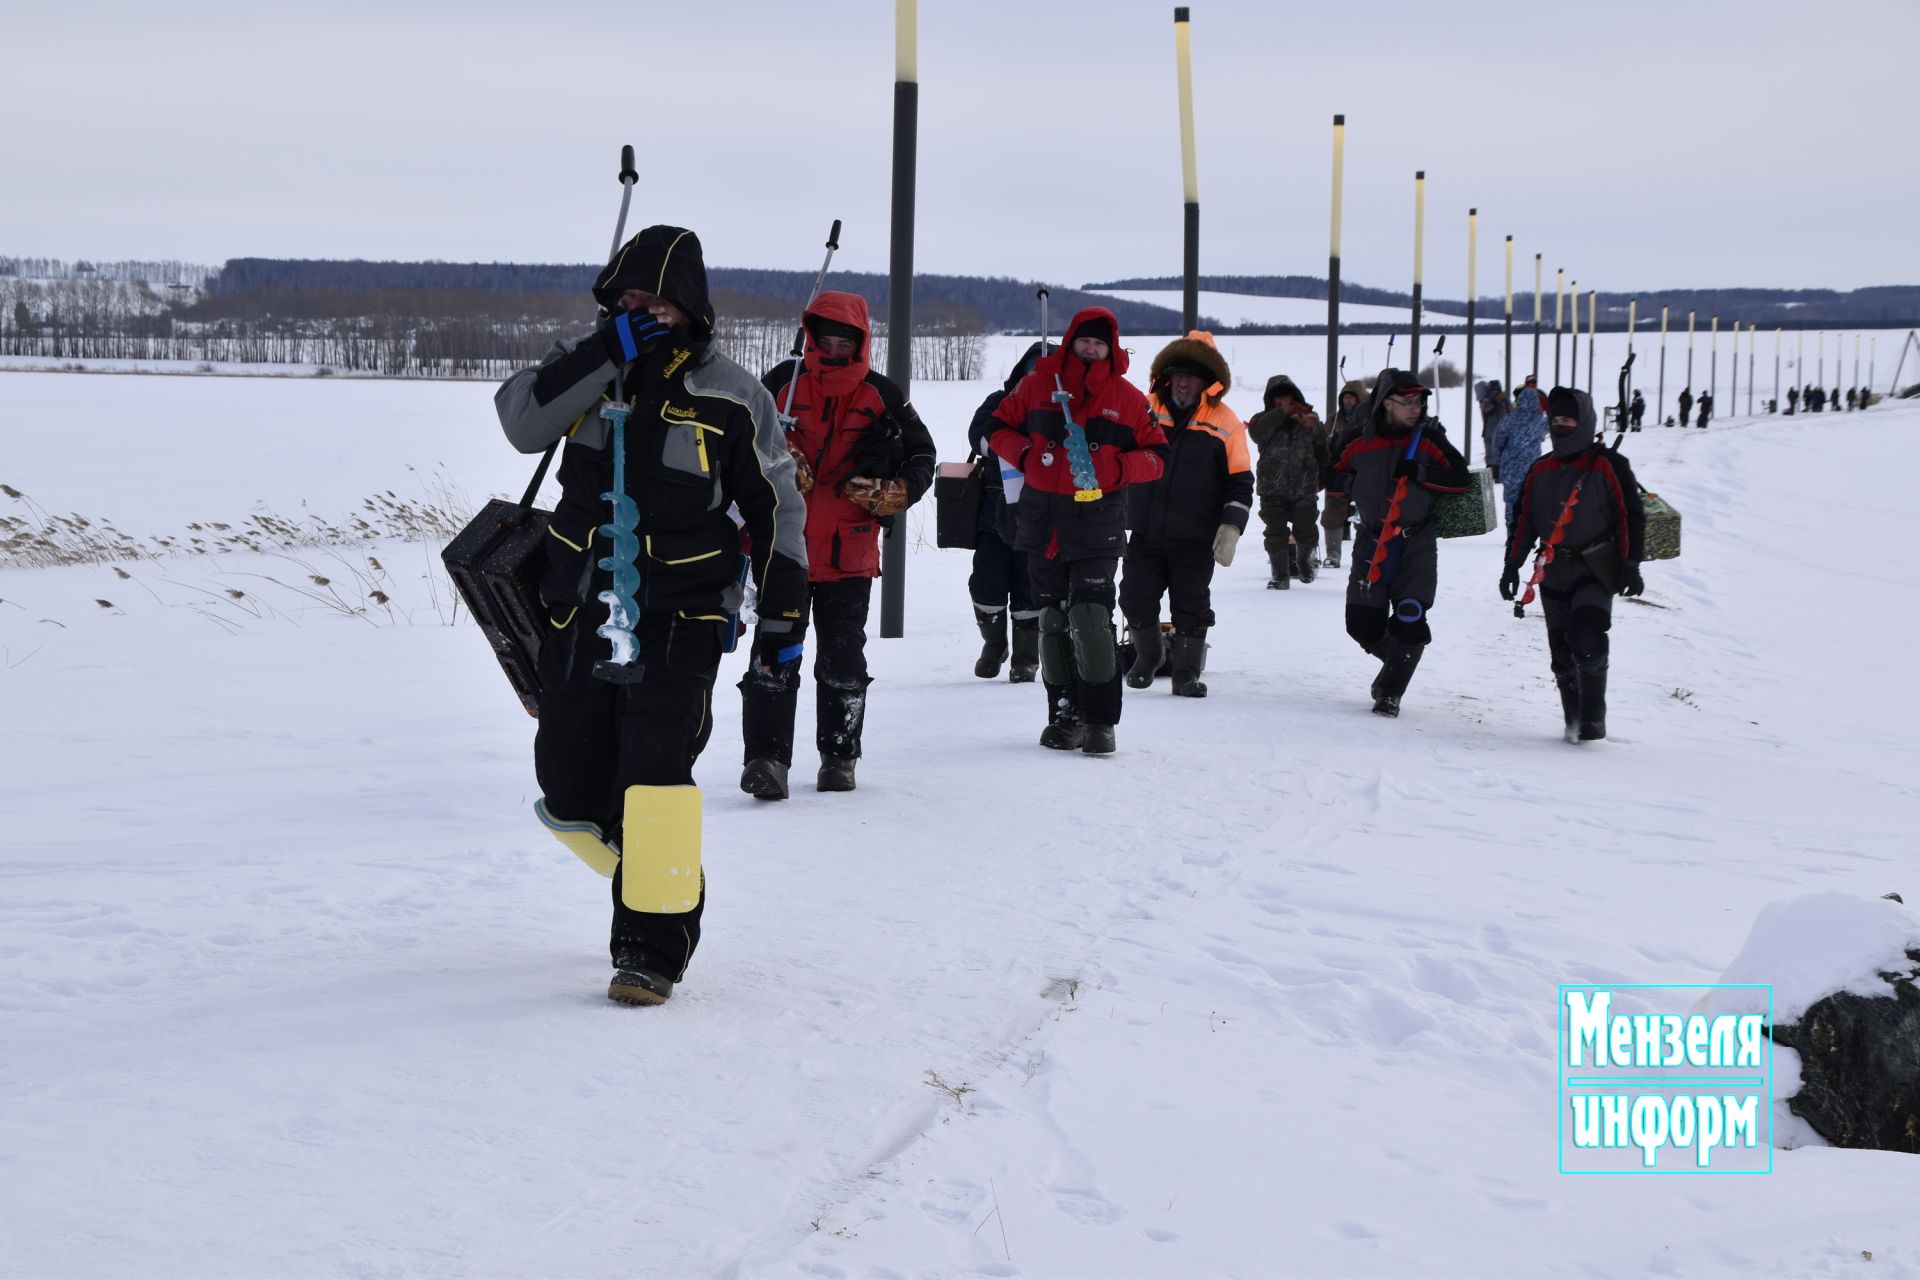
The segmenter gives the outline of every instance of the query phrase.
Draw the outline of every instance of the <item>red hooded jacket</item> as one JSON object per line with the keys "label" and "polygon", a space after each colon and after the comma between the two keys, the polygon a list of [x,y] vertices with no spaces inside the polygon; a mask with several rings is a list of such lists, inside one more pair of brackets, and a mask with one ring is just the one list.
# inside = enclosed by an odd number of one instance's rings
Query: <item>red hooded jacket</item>
{"label": "red hooded jacket", "polygon": [[[879,539],[882,522],[869,511],[842,496],[846,481],[856,476],[905,480],[910,501],[917,501],[931,483],[935,453],[930,434],[894,383],[869,368],[870,325],[865,299],[849,292],[823,291],[802,317],[808,335],[797,380],[792,359],[783,362],[763,378],[779,412],[796,419],[786,441],[804,456],[814,476],[814,487],[807,497],[806,539],[810,582],[876,577],[881,573]],[[818,348],[814,326],[818,319],[849,326],[858,331],[857,348],[851,359],[828,361]]]}
{"label": "red hooded jacket", "polygon": [[[1071,558],[1118,553],[1125,539],[1124,504],[1116,495],[1129,484],[1153,482],[1164,473],[1167,441],[1143,393],[1122,377],[1130,365],[1114,314],[1103,307],[1089,307],[1074,315],[1057,350],[1039,360],[1033,372],[1009,393],[992,414],[998,425],[988,442],[995,453],[1022,466],[1025,484],[1016,514],[1018,548]],[[1083,503],[1073,501],[1076,488],[1065,442],[1066,433],[1059,405],[1054,401],[1056,378],[1069,395],[1072,418],[1086,430],[1101,500]],[[1112,328],[1109,359],[1091,364],[1072,354],[1072,345],[1083,325],[1102,319]]]}

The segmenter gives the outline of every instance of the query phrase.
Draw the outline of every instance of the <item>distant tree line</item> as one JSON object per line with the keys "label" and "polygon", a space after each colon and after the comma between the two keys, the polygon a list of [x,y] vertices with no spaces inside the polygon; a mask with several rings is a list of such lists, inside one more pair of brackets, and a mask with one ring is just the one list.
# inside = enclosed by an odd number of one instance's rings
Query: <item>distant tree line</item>
{"label": "distant tree line", "polygon": [[[1869,287],[1851,291],[1732,288],[1657,291],[1637,294],[1600,292],[1597,299],[1603,329],[1609,320],[1624,330],[1629,304],[1637,299],[1639,324],[1656,323],[1663,304],[1683,329],[1687,310],[1694,309],[1703,326],[1712,315],[1762,327],[1811,328],[1901,326],[1920,323],[1920,285]],[[1199,289],[1249,295],[1327,300],[1328,280],[1317,276],[1203,275],[1198,278]],[[1342,280],[1342,303],[1411,307],[1411,293],[1355,285]],[[1184,286],[1180,276],[1128,278],[1085,285],[1086,289],[1177,290]],[[1425,296],[1423,306],[1464,316],[1466,301]],[[1239,326],[1234,332],[1324,332],[1324,326]],[[1524,311],[1530,329],[1532,313],[1531,286],[1515,292],[1516,328]],[[1504,295],[1478,298],[1477,314],[1496,317],[1504,312]],[[1550,314],[1553,298],[1550,280],[1546,307]],[[1586,294],[1583,290],[1580,316],[1585,319]]]}
{"label": "distant tree line", "polygon": [[[231,259],[210,277],[206,291],[212,297],[235,297],[272,289],[349,292],[420,291],[428,292],[557,293],[585,299],[599,268],[594,265],[544,265],[256,259]],[[915,329],[922,327],[923,314],[937,325],[968,314],[987,332],[1035,332],[1039,319],[1036,282],[1000,277],[918,274],[914,278]],[[757,315],[783,311],[796,319],[816,276],[808,271],[709,267],[709,280],[720,315],[728,314],[721,297],[749,301]],[[1178,332],[1180,316],[1171,308],[1099,298],[1066,287],[1050,286],[1056,328],[1082,306],[1103,305],[1114,311],[1125,332]],[[890,301],[890,279],[882,273],[833,271],[827,287],[862,295],[876,321],[883,319]]]}
{"label": "distant tree line", "polygon": [[[345,372],[406,376],[500,377],[543,357],[558,339],[576,337],[596,322],[595,309],[585,290],[513,293],[461,288],[408,289],[390,284],[358,291],[265,284],[246,292],[172,296],[175,291],[82,276],[26,278],[0,275],[0,354],[71,360],[137,360],[304,365]],[[717,288],[717,346],[757,374],[786,358],[796,333],[799,304]],[[985,331],[977,315],[963,306],[929,304],[917,318],[913,358],[916,379],[974,379],[984,373]],[[886,325],[875,324],[874,361],[884,368]]]}
{"label": "distant tree line", "polygon": [[101,280],[199,288],[213,269],[206,266],[170,260],[154,262],[125,261],[121,262],[94,262],[79,260],[71,263],[58,259],[0,256],[0,278],[9,277],[44,280]]}

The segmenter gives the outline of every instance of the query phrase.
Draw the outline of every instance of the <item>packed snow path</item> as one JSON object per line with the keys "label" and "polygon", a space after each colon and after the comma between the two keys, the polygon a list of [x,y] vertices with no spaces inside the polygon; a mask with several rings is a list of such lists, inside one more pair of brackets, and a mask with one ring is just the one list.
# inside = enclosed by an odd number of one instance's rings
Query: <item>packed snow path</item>
{"label": "packed snow path", "polygon": [[[357,617],[298,596],[302,569],[266,555],[0,570],[6,768],[0,861],[0,1275],[166,1276],[1796,1274],[1920,1275],[1920,1163],[1910,1156],[1793,1149],[1763,1179],[1563,1178],[1554,1171],[1556,983],[1711,981],[1736,953],[1759,906],[1812,888],[1916,895],[1916,695],[1898,669],[1917,618],[1907,449],[1920,411],[1885,405],[1867,414],[1730,421],[1627,438],[1640,477],[1685,513],[1685,558],[1647,566],[1648,603],[1616,607],[1609,742],[1563,746],[1540,622],[1498,601],[1496,538],[1445,543],[1433,646],[1395,723],[1366,713],[1370,664],[1342,634],[1340,580],[1269,593],[1255,532],[1219,578],[1205,702],[1129,691],[1115,758],[1045,753],[1037,688],[975,680],[965,554],[932,549],[930,510],[914,513],[908,640],[870,643],[875,676],[858,793],[816,795],[807,696],[791,802],[761,805],[738,793],[738,656],[722,668],[713,741],[697,772],[707,800],[708,935],[679,994],[658,1010],[605,1001],[607,890],[532,821],[531,727],[471,625],[442,626],[418,544],[380,543],[398,616]],[[132,534],[264,511],[338,513],[442,460],[473,498],[520,488],[481,384],[402,385],[0,374],[0,477],[49,509],[110,517]],[[915,397],[950,459],[984,385],[929,385]],[[1311,358],[1319,340],[1237,340],[1243,384]],[[222,626],[191,606],[239,588],[264,616],[221,605]]]}

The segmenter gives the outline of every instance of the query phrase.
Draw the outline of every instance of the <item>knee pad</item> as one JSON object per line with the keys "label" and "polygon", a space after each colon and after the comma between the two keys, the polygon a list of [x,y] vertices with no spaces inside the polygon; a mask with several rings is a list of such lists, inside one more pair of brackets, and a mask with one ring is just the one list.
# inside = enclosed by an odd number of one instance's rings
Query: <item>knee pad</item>
{"label": "knee pad", "polygon": [[1043,679],[1052,686],[1066,686],[1072,679],[1072,659],[1071,642],[1068,635],[1068,618],[1066,612],[1056,604],[1050,604],[1039,610],[1040,652]]}
{"label": "knee pad", "polygon": [[599,824],[583,820],[573,821],[556,818],[547,807],[543,796],[533,805],[537,818],[561,844],[602,877],[612,878],[620,859],[620,850],[607,837]]}
{"label": "knee pad", "polygon": [[660,786],[632,785],[625,790],[622,833],[621,898],[628,910],[658,914],[681,914],[692,911],[700,901],[702,807],[700,790],[694,785]]}
{"label": "knee pad", "polygon": [[1567,644],[1573,658],[1584,671],[1604,668],[1608,659],[1610,647],[1608,633],[1611,619],[1607,609],[1591,606],[1582,606],[1574,610],[1567,630]]}
{"label": "knee pad", "polygon": [[1083,601],[1072,606],[1068,614],[1073,651],[1080,678],[1090,684],[1105,684],[1117,675],[1117,650],[1108,606]]}
{"label": "knee pad", "polygon": [[1408,598],[1394,601],[1391,616],[1386,629],[1406,643],[1423,645],[1431,642],[1431,631],[1427,619],[1426,606],[1417,599]]}

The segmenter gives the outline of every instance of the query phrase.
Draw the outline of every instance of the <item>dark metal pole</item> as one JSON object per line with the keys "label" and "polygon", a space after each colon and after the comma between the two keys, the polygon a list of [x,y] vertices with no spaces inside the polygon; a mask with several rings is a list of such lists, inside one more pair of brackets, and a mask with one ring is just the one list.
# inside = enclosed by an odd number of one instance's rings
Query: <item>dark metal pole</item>
{"label": "dark metal pole", "polygon": [[1184,330],[1189,332],[1198,327],[1198,303],[1199,212],[1193,117],[1189,8],[1182,6],[1174,9],[1178,76],[1184,198],[1184,246],[1182,320]]}
{"label": "dark metal pole", "polygon": [[1661,342],[1658,390],[1655,411],[1656,426],[1664,422],[1664,376],[1668,330],[1669,306],[1663,305],[1661,311]]}
{"label": "dark metal pole", "polygon": [[[897,76],[895,85],[888,323],[889,330],[887,376],[908,396],[912,377],[912,306],[914,215],[917,121],[917,0],[897,0],[896,19]],[[880,637],[903,638],[906,555],[905,530],[899,522],[887,534],[884,541]]]}
{"label": "dark metal pole", "polygon": [[1571,306],[1570,367],[1567,385],[1571,387],[1577,387],[1579,383],[1578,372],[1579,348],[1579,296],[1578,279],[1571,281],[1570,292]]}
{"label": "dark metal pole", "polygon": [[1513,252],[1513,236],[1507,235],[1505,239],[1505,317],[1504,321],[1505,335],[1504,339],[1505,353],[1505,389],[1510,398],[1515,394],[1512,372]]}
{"label": "dark metal pole", "polygon": [[1325,421],[1330,424],[1334,422],[1338,404],[1338,358],[1341,255],[1340,251],[1344,137],[1344,114],[1336,114],[1333,118],[1333,154],[1328,295],[1326,399],[1327,407]]}
{"label": "dark metal pole", "polygon": [[1709,393],[1716,402],[1716,410],[1718,406],[1717,387],[1717,345],[1718,319],[1717,315],[1711,318],[1710,327],[1710,384]]}
{"label": "dark metal pole", "polygon": [[1477,289],[1476,278],[1477,254],[1477,208],[1469,208],[1469,230],[1466,355],[1465,359],[1466,367],[1464,380],[1463,439],[1464,460],[1471,470],[1474,415],[1474,355]]}
{"label": "dark metal pole", "polygon": [[1733,323],[1730,367],[1731,377],[1728,418],[1736,415],[1738,410],[1738,340],[1742,323],[1735,319]]}
{"label": "dark metal pole", "polygon": [[1554,386],[1560,385],[1561,367],[1561,349],[1563,322],[1562,316],[1566,290],[1566,284],[1564,267],[1556,270],[1556,302],[1554,335],[1555,341]]}
{"label": "dark metal pole", "polygon": [[1588,332],[1589,344],[1588,348],[1589,366],[1587,390],[1590,397],[1592,392],[1595,362],[1595,340],[1597,320],[1597,290],[1589,290],[1589,321]]}
{"label": "dark metal pole", "polygon": [[1685,387],[1685,393],[1697,399],[1691,388],[1694,375],[1693,362],[1693,356],[1696,316],[1696,312],[1690,308],[1688,315],[1687,368]]}
{"label": "dark metal pole", "polygon": [[1540,358],[1542,319],[1542,295],[1543,277],[1542,254],[1535,253],[1535,300],[1533,330],[1533,355],[1531,372],[1537,377],[1541,369]]}
{"label": "dark metal pole", "polygon": [[1416,172],[1416,200],[1414,234],[1414,259],[1411,327],[1408,368],[1415,378],[1419,378],[1421,323],[1423,302],[1422,297],[1422,285],[1425,177],[1423,170]]}

